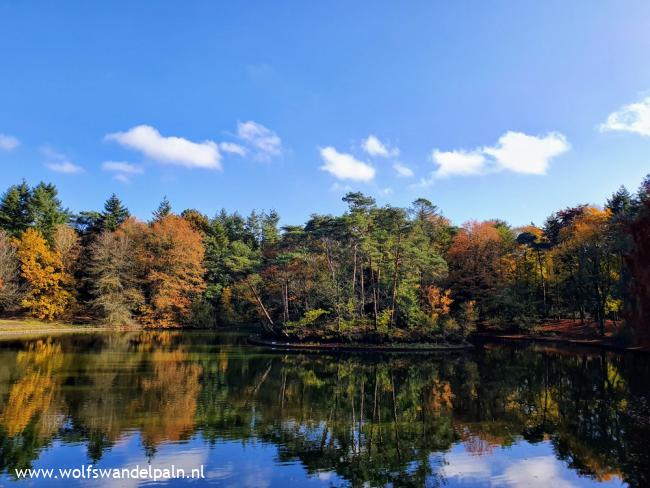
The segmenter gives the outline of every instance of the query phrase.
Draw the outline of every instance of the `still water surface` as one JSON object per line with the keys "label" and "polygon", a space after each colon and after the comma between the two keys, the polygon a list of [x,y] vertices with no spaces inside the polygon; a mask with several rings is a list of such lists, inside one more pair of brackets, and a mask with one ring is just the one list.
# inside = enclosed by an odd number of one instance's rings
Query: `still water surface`
{"label": "still water surface", "polygon": [[90,464],[97,468],[167,467],[173,464],[188,471],[203,465],[204,480],[168,480],[155,486],[224,486],[277,487],[328,486],[569,487],[650,486],[650,363],[648,356],[491,345],[466,353],[403,355],[332,355],[271,352],[246,344],[245,335],[236,333],[145,331],[125,334],[108,333],[68,335],[0,342],[0,486],[136,486],[153,484],[140,480],[16,480],[16,468],[76,468]]}

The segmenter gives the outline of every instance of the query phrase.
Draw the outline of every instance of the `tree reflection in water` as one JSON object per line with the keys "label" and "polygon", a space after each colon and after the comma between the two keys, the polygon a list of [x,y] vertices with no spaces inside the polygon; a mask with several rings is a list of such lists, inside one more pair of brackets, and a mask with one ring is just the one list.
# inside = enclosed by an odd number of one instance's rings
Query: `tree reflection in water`
{"label": "tree reflection in water", "polygon": [[143,451],[152,458],[160,446],[196,438],[209,445],[227,441],[268,443],[278,448],[278,464],[298,461],[309,474],[332,472],[353,485],[433,486],[444,484],[449,450],[461,446],[466,454],[477,459],[522,441],[551,444],[556,458],[565,461],[572,470],[596,482],[620,478],[632,486],[650,486],[650,410],[646,396],[650,390],[650,362],[647,357],[600,352],[555,350],[550,348],[485,346],[470,354],[341,356],[269,353],[244,345],[242,335],[157,331],[144,331],[130,334],[93,334],[1,343],[0,348],[0,468],[12,475],[14,468],[28,467],[56,440],[62,443],[83,442],[93,463],[127,434],[139,432]]}

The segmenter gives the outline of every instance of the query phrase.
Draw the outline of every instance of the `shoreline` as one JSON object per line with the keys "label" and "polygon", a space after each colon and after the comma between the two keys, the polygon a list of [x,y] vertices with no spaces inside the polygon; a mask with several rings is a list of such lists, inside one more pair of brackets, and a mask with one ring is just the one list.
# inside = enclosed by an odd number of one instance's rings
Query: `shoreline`
{"label": "shoreline", "polygon": [[78,324],[55,322],[46,322],[34,319],[28,319],[6,318],[0,320],[0,339],[9,338],[18,338],[28,336],[41,336],[51,334],[66,334],[75,333],[98,332],[116,331],[120,330],[93,324]]}
{"label": "shoreline", "polygon": [[[494,342],[499,343],[536,343],[557,345],[571,347],[586,347],[623,353],[629,352],[650,354],[650,346],[628,346],[619,344],[607,338],[591,337],[582,338],[559,335],[535,335],[511,333],[482,332],[472,334],[467,344],[404,343],[384,344],[344,343],[304,343],[265,339],[258,334],[249,335],[247,343],[276,350],[285,350],[323,352],[449,352],[467,351],[474,348],[476,343]],[[55,334],[91,333],[104,332],[127,332],[135,330],[131,328],[114,328],[91,324],[75,324],[55,322],[51,323],[32,319],[0,319],[0,340]],[[203,329],[193,328],[176,328],[172,330],[189,331],[210,331],[214,332],[239,330],[251,333],[251,327],[230,326]]]}
{"label": "shoreline", "polygon": [[487,333],[475,333],[470,339],[477,341],[485,342],[518,343],[541,343],[568,346],[590,347],[596,349],[602,349],[622,353],[628,352],[639,353],[650,353],[650,348],[641,346],[628,346],[617,344],[613,342],[598,338],[588,339],[581,339],[559,336],[555,337],[520,334],[509,334]]}
{"label": "shoreline", "polygon": [[472,350],[475,346],[472,344],[449,344],[445,345],[427,344],[405,344],[385,345],[354,343],[347,344],[343,343],[300,343],[292,342],[267,340],[258,335],[252,335],[247,338],[248,343],[250,344],[277,350],[307,351],[316,352],[409,352],[455,352]]}

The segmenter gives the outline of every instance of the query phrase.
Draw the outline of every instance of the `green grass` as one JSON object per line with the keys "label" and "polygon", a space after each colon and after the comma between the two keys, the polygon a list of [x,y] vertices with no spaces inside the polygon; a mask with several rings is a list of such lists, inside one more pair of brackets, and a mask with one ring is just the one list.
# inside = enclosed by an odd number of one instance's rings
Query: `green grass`
{"label": "green grass", "polygon": [[102,328],[88,324],[81,325],[61,322],[47,322],[28,318],[20,319],[0,319],[0,335],[39,332],[62,332],[83,331],[100,329]]}

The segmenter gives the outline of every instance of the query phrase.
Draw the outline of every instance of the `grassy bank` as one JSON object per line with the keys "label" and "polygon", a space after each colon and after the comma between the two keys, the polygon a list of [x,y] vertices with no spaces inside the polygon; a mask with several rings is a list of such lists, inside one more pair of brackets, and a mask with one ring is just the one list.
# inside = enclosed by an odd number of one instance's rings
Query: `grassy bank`
{"label": "grassy bank", "polygon": [[106,330],[106,328],[91,324],[75,324],[63,322],[46,322],[34,319],[15,319],[0,319],[0,337],[13,337],[25,335],[35,335],[56,333],[89,332]]}

